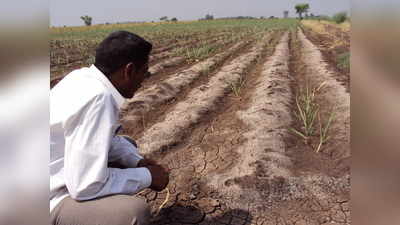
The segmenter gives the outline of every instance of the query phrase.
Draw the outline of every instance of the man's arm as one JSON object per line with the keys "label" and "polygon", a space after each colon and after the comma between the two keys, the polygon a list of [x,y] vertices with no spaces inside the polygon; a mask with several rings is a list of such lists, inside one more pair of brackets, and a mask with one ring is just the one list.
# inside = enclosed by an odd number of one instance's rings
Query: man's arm
{"label": "man's arm", "polygon": [[126,136],[122,135],[116,135],[112,140],[112,144],[111,149],[109,153],[109,157],[108,162],[109,167],[120,168],[129,168],[142,167],[146,167],[150,165],[160,165],[155,161],[151,159],[147,158],[140,155],[137,145],[133,140]]}
{"label": "man's arm", "polygon": [[142,165],[138,165],[138,164],[143,158],[139,153],[137,147],[130,142],[127,138],[123,136],[117,135],[112,138],[111,146],[108,158],[109,167],[122,168],[128,168],[143,167]]}
{"label": "man's arm", "polygon": [[133,194],[151,185],[152,181],[152,177],[148,168],[130,168],[126,169],[108,168],[108,156],[114,131],[113,126],[117,120],[117,112],[112,97],[106,95],[102,95],[96,97],[90,102],[76,115],[68,120],[64,126],[66,139],[64,165],[64,170],[67,188],[72,198],[79,200],[87,200],[114,194]]}
{"label": "man's arm", "polygon": [[169,182],[169,171],[155,161],[151,159],[145,158],[139,155],[136,143],[128,137],[122,136],[117,136],[113,138],[112,145],[109,157],[108,162],[109,167],[120,168],[124,168],[145,167],[149,170],[152,176],[152,183],[150,188],[156,191],[160,191],[164,189]]}

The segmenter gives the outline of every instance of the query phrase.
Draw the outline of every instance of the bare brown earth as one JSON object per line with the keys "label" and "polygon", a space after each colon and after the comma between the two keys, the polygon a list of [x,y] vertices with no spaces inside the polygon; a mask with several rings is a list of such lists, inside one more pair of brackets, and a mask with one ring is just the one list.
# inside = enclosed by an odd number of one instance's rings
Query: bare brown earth
{"label": "bare brown earth", "polygon": [[[331,68],[321,52],[300,30],[283,33],[277,32],[265,34],[264,38],[255,42],[248,40],[238,43],[225,51],[164,78],[154,79],[143,88],[137,96],[128,102],[123,111],[121,121],[124,127],[124,133],[137,140],[142,153],[159,161],[171,170],[168,199],[159,214],[155,213],[167,196],[167,191],[157,193],[148,189],[138,195],[146,198],[154,212],[154,224],[346,224],[350,224],[349,193],[350,184],[349,167],[350,150],[349,139],[349,94],[346,90],[346,85],[337,81],[338,71]],[[295,110],[294,99],[300,88],[304,87],[307,82],[318,84],[325,81],[325,88],[318,93],[317,100],[321,107],[322,120],[326,119],[327,111],[336,110],[336,116],[330,132],[331,138],[322,148],[321,153],[316,153],[312,147],[290,132],[288,128],[301,126],[294,115]]]}

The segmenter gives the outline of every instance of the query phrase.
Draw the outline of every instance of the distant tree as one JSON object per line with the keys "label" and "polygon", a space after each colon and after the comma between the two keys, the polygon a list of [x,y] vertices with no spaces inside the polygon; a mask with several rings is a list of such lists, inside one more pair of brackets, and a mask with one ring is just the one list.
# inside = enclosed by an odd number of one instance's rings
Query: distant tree
{"label": "distant tree", "polygon": [[289,13],[290,12],[286,10],[282,13],[284,13],[284,18],[288,18]]}
{"label": "distant tree", "polygon": [[260,19],[264,19],[264,16],[260,16]]}
{"label": "distant tree", "polygon": [[210,14],[206,14],[205,19],[206,20],[213,20],[214,18],[214,16]]}
{"label": "distant tree", "polygon": [[179,20],[175,17],[171,19],[171,21],[176,22]]}
{"label": "distant tree", "polygon": [[92,17],[90,17],[87,15],[79,17],[84,21],[84,22],[86,26],[91,26],[92,22]]}
{"label": "distant tree", "polygon": [[306,13],[307,14],[310,7],[309,4],[297,4],[295,7],[296,13],[299,14],[299,17],[301,21],[303,18],[303,13]]}
{"label": "distant tree", "polygon": [[332,19],[338,24],[345,22],[348,18],[347,13],[345,12],[338,12],[340,13],[335,13],[337,14],[333,15]]}
{"label": "distant tree", "polygon": [[269,19],[275,19],[275,16],[270,16]]}
{"label": "distant tree", "polygon": [[166,16],[164,16],[160,18],[160,21],[165,21],[163,20],[168,21],[168,17]]}

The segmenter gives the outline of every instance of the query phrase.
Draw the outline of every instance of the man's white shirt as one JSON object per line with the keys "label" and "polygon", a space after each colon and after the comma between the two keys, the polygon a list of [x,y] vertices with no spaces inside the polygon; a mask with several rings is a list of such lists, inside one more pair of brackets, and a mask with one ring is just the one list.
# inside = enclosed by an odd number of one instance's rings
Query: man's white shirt
{"label": "man's white shirt", "polygon": [[[124,138],[120,136],[115,136],[116,130],[119,126],[118,119],[119,110],[125,100],[102,72],[93,66],[73,71],[57,84],[50,92],[50,212],[68,195],[75,200],[88,200],[114,194],[133,194],[145,188],[150,186],[152,178],[148,168],[134,168],[142,157],[138,153],[136,147]],[[116,162],[128,169],[108,168],[108,162]]]}

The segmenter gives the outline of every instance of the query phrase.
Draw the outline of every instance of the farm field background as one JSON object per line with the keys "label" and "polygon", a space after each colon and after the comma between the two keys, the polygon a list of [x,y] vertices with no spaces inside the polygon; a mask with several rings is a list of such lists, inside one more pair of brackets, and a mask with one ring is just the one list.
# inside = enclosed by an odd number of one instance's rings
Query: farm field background
{"label": "farm field background", "polygon": [[245,19],[183,22],[101,25],[82,27],[50,28],[51,87],[71,71],[93,63],[95,46],[109,33],[116,30],[126,30],[139,34],[154,44],[150,60],[151,77],[145,82],[134,98],[128,100],[121,112],[122,134],[128,135],[137,141],[142,153],[158,160],[171,170],[169,190],[158,193],[148,190],[138,193],[150,203],[156,217],[154,224],[350,224],[350,100],[349,89],[350,25],[341,26],[321,21],[299,21],[295,19]]}

